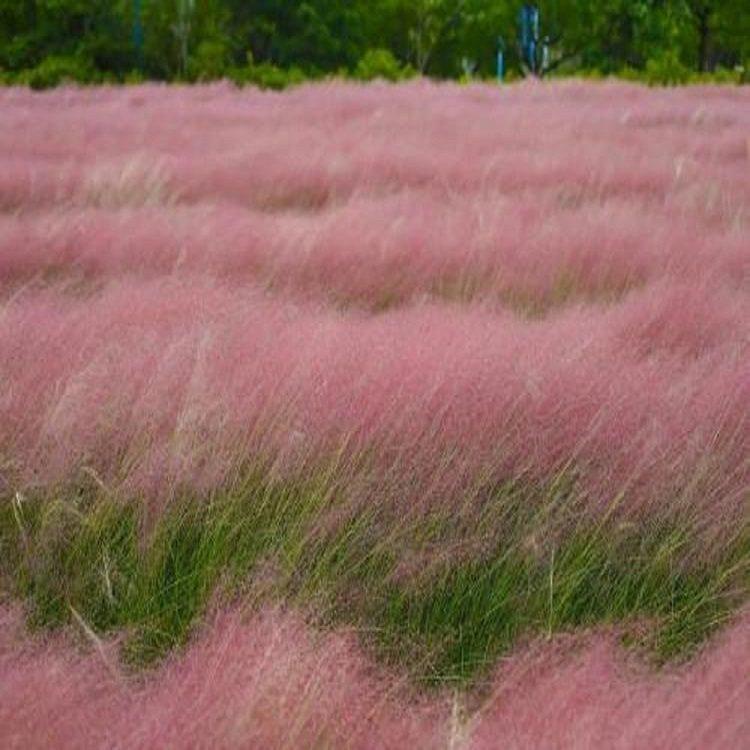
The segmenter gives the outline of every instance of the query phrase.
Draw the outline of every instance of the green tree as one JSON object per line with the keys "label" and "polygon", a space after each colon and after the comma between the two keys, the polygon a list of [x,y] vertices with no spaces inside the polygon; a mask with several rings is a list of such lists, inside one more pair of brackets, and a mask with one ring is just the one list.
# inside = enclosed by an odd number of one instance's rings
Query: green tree
{"label": "green tree", "polygon": [[[356,69],[368,51],[389,52],[398,67],[408,63],[423,74],[441,77],[460,76],[462,57],[476,62],[480,75],[494,72],[498,36],[505,38],[507,64],[517,65],[517,14],[522,0],[0,0],[0,69],[13,72],[35,69],[50,57],[39,79],[54,79],[60,71],[95,77],[112,76],[121,79],[138,66],[146,77],[165,79],[207,79],[246,67],[249,52],[253,60],[251,80],[262,70],[281,82],[293,67],[294,77]],[[703,71],[745,63],[750,59],[750,18],[746,0],[537,0],[542,16],[542,36],[550,38],[554,51],[553,64],[568,72],[581,69],[612,73],[628,68],[638,71],[681,70],[684,66]],[[134,42],[136,3],[139,7],[144,41],[142,60]]]}

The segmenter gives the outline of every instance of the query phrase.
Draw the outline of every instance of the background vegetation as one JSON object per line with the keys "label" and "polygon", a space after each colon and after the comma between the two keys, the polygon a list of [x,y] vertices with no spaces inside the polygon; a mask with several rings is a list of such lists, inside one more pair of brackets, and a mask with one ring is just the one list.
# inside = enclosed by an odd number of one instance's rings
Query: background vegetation
{"label": "background vegetation", "polygon": [[[24,83],[40,89],[67,80],[82,82],[120,82],[147,79],[196,81],[223,78],[277,89],[308,78],[347,74],[365,80],[378,77],[394,80],[417,73],[443,78],[494,76],[498,36],[505,38],[510,77],[520,72],[516,43],[519,0],[0,0],[0,83]],[[541,0],[542,37],[549,37],[552,47],[550,74],[622,75],[655,83],[681,83],[693,80],[744,81],[750,55],[750,15],[743,0]]]}

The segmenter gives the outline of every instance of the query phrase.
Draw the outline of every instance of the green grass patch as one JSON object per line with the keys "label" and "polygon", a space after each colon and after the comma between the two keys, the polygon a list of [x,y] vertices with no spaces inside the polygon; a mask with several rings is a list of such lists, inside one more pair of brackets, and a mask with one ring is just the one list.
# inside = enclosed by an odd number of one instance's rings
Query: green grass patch
{"label": "green grass patch", "polygon": [[[202,498],[187,496],[172,503],[149,529],[142,502],[118,502],[96,487],[3,502],[0,511],[0,575],[7,592],[26,601],[29,623],[35,627],[59,627],[81,618],[95,633],[125,632],[123,655],[133,666],[149,665],[184,643],[212,600],[281,601],[313,612],[319,624],[347,624],[360,628],[364,642],[383,660],[407,666],[423,684],[466,683],[484,673],[521,638],[605,623],[650,622],[648,647],[661,661],[687,654],[747,599],[750,570],[750,534],[741,533],[707,563],[696,562],[691,533],[664,523],[650,530],[605,519],[597,524],[580,522],[557,535],[550,531],[570,509],[575,491],[573,484],[531,491],[505,485],[484,500],[488,512],[458,532],[452,514],[427,514],[409,519],[377,510],[349,512],[325,478],[279,484],[251,472],[239,486]],[[487,542],[470,554],[440,554],[458,540],[481,536]]]}

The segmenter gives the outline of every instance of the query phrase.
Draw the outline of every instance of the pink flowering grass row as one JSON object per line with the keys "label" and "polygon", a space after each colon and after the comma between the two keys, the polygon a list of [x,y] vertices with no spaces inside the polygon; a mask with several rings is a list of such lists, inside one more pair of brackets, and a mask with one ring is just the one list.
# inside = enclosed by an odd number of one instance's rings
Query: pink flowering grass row
{"label": "pink flowering grass row", "polygon": [[0,440],[7,481],[21,487],[64,482],[86,465],[110,485],[153,495],[178,484],[207,488],[219,486],[242,463],[268,460],[287,473],[338,457],[342,465],[352,465],[366,451],[377,465],[376,486],[391,487],[405,510],[414,500],[441,505],[455,503],[477,477],[488,483],[521,478],[548,482],[565,469],[573,470],[595,506],[602,508],[624,492],[627,506],[694,512],[713,528],[734,524],[743,511],[748,485],[749,389],[747,326],[750,310],[745,294],[711,284],[655,285],[606,310],[582,307],[535,323],[479,309],[424,305],[373,317],[351,315],[267,297],[262,293],[190,277],[172,281],[121,281],[92,295],[72,296],[59,288],[23,292],[5,305],[0,322],[0,378],[7,385],[0,409],[4,430]]}
{"label": "pink flowering grass row", "polygon": [[715,226],[674,208],[647,209],[622,200],[564,208],[556,201],[526,195],[509,198],[500,195],[446,196],[431,192],[408,190],[389,197],[359,197],[337,207],[306,214],[270,213],[225,204],[214,207],[152,207],[125,210],[83,209],[0,216],[0,281],[7,296],[25,284],[66,277],[89,284],[100,284],[123,276],[145,279],[193,274],[241,285],[252,283],[273,290],[371,310],[433,298],[503,304],[529,312],[543,311],[564,302],[587,301],[611,302],[631,290],[662,281],[712,280],[733,288],[748,288],[748,241],[738,228]]}
{"label": "pink flowering grass row", "polygon": [[710,275],[747,289],[747,257],[744,231],[747,215],[748,111],[745,91],[728,89],[657,92],[619,84],[518,87],[510,91],[419,83],[400,87],[310,86],[282,96],[215,86],[192,90],[148,86],[130,90],[60,91],[42,96],[17,89],[1,92],[7,127],[0,136],[0,208],[0,286],[6,295],[25,282],[53,277],[113,278],[123,274],[154,275],[192,271],[373,309],[412,302],[426,296],[503,302],[533,313],[569,299],[612,301],[631,289],[665,278]]}
{"label": "pink flowering grass row", "polygon": [[417,699],[397,676],[373,667],[349,633],[316,634],[298,616],[271,609],[248,618],[232,612],[213,619],[192,646],[143,680],[124,675],[112,658],[111,643],[90,644],[85,655],[61,639],[34,642],[19,634],[17,614],[5,609],[0,634],[0,741],[7,748],[97,748],[114,744],[122,748],[182,747],[213,748],[323,746],[333,748],[497,748],[575,747],[732,749],[743,746],[750,730],[747,666],[750,661],[750,623],[744,614],[691,665],[656,675],[631,656],[624,657],[612,632],[561,638],[520,649],[503,663],[484,693],[466,696],[442,694],[428,699]]}
{"label": "pink flowering grass row", "polygon": [[512,192],[553,190],[573,198],[627,196],[657,203],[675,192],[689,205],[733,216],[732,208],[746,204],[749,192],[746,179],[747,91],[726,88],[654,93],[637,86],[574,84],[518,87],[504,92],[488,86],[463,88],[421,82],[398,87],[330,85],[306,86],[285,95],[235,90],[223,85],[192,90],[147,86],[132,90],[62,91],[42,96],[14,89],[1,94],[6,123],[0,148],[7,155],[0,183],[0,204],[24,208],[68,200],[78,194],[117,201],[117,185],[126,204],[139,198],[128,189],[141,172],[151,176],[140,199],[158,198],[159,175],[184,200],[231,201],[268,207],[314,206],[358,192],[383,192],[431,185],[455,192],[489,189]]}

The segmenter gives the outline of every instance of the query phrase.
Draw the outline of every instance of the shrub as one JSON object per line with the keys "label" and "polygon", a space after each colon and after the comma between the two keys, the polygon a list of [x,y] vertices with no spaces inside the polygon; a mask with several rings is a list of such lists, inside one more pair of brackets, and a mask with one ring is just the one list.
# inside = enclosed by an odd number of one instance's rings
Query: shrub
{"label": "shrub", "polygon": [[718,66],[714,71],[697,73],[693,74],[690,78],[690,83],[711,84],[741,84],[741,73],[736,70],[732,70]]}
{"label": "shrub", "polygon": [[415,73],[411,66],[401,64],[389,50],[381,48],[367,50],[359,61],[354,71],[354,78],[364,81],[368,81],[380,78],[391,81],[397,81],[412,77]]}
{"label": "shrub", "polygon": [[256,63],[251,52],[247,52],[247,63],[244,67],[234,68],[227,71],[227,77],[239,86],[252,85],[265,89],[282,90],[290,86],[302,83],[308,78],[304,72],[296,66],[286,69],[282,68],[271,63]]}
{"label": "shrub", "polygon": [[650,85],[681,85],[686,83],[690,80],[691,74],[690,70],[681,62],[677,54],[672,51],[668,51],[657,58],[648,59],[644,74],[646,82]]}
{"label": "shrub", "polygon": [[639,82],[643,80],[643,72],[631,66],[625,66],[617,72],[616,77],[622,80],[635,82]]}
{"label": "shrub", "polygon": [[33,89],[40,90],[54,87],[66,82],[83,83],[91,83],[100,82],[100,77],[89,60],[72,56],[49,56],[32,69],[23,73],[19,77],[22,83],[26,83]]}
{"label": "shrub", "polygon": [[127,72],[124,77],[123,83],[127,85],[139,85],[143,83],[146,79],[142,71],[134,69]]}
{"label": "shrub", "polygon": [[220,39],[206,39],[199,44],[191,58],[188,68],[189,79],[205,81],[216,80],[225,75],[229,58],[229,50],[225,42]]}

